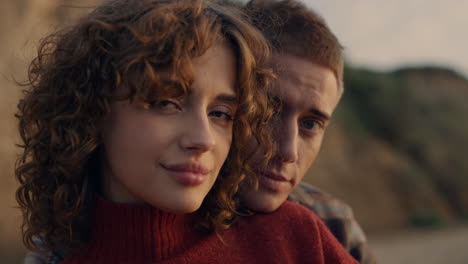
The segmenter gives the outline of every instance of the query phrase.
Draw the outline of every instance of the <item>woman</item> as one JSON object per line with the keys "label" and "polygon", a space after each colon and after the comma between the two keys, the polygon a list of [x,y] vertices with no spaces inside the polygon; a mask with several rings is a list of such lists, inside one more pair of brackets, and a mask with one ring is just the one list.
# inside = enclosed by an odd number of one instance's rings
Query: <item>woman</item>
{"label": "woman", "polygon": [[[247,141],[253,136],[266,145],[269,141],[263,127],[270,115],[264,90],[271,72],[263,66],[269,49],[261,35],[245,22],[237,9],[226,4],[203,1],[116,0],[106,2],[73,27],[46,38],[30,68],[30,88],[19,105],[20,134],[24,142],[24,152],[18,163],[16,173],[21,185],[17,192],[17,197],[24,214],[23,234],[26,245],[52,252],[50,263],[245,263],[297,262],[314,259],[324,259],[321,247],[313,251],[301,252],[299,246],[311,240],[325,247],[334,244],[322,239],[321,224],[304,210],[288,204],[285,210],[294,211],[285,218],[273,215],[243,218],[238,221],[236,193],[244,174],[249,176]],[[302,225],[314,225],[314,238],[300,234]],[[279,230],[267,233],[272,227]],[[286,228],[294,224],[293,231]]]}

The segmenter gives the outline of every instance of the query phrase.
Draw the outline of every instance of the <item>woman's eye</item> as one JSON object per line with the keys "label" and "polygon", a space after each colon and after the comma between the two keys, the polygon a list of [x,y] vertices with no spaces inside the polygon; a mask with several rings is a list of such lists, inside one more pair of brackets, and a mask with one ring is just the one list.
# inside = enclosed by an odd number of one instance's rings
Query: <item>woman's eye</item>
{"label": "woman's eye", "polygon": [[226,125],[232,122],[234,116],[232,108],[228,106],[222,105],[218,105],[213,107],[209,114],[210,117],[214,118],[215,121],[224,125]]}
{"label": "woman's eye", "polygon": [[162,100],[157,103],[157,105],[158,107],[163,108],[177,108],[178,110],[179,106],[177,103],[176,103],[172,101],[166,100]]}
{"label": "woman's eye", "polygon": [[171,100],[161,100],[157,101],[152,101],[146,102],[143,104],[143,108],[147,110],[152,110],[150,109],[159,110],[169,111],[174,110],[181,110],[181,109],[180,105],[176,102]]}
{"label": "woman's eye", "polygon": [[210,113],[210,117],[211,116],[222,119],[226,121],[231,121],[233,120],[232,115],[229,114],[229,113],[221,111],[213,111]]}

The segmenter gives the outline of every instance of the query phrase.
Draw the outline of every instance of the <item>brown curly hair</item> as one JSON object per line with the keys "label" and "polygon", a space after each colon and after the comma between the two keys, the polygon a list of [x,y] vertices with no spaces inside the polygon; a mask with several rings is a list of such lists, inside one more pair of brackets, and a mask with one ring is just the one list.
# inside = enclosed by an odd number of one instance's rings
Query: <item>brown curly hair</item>
{"label": "brown curly hair", "polygon": [[[22,141],[20,147],[24,150],[17,161],[15,174],[21,184],[16,193],[17,200],[23,213],[23,241],[29,249],[38,249],[32,239],[39,237],[47,250],[69,251],[80,246],[88,240],[90,229],[90,215],[93,208],[93,195],[98,191],[99,151],[101,143],[99,124],[109,111],[109,104],[115,100],[132,100],[140,96],[145,97],[158,86],[157,93],[164,94],[174,92],[174,87],[185,93],[193,80],[192,59],[203,54],[208,48],[220,42],[228,42],[237,56],[237,98],[239,106],[234,120],[233,141],[229,155],[214,186],[201,207],[204,217],[200,224],[207,230],[214,231],[229,227],[236,215],[236,201],[234,197],[242,180],[248,175],[252,175],[247,161],[254,154],[247,151],[247,143],[253,136],[263,145],[269,146],[271,141],[265,127],[271,114],[265,89],[272,75],[265,63],[270,53],[268,45],[261,33],[249,25],[243,13],[231,4],[212,1],[168,0],[109,0],[72,26],[46,37],[41,43],[37,55],[29,67],[29,77],[24,94],[18,105],[19,130]],[[170,74],[159,74],[160,69],[169,69]],[[125,95],[116,95],[116,90],[126,90]],[[136,84],[135,75],[140,81]]]}

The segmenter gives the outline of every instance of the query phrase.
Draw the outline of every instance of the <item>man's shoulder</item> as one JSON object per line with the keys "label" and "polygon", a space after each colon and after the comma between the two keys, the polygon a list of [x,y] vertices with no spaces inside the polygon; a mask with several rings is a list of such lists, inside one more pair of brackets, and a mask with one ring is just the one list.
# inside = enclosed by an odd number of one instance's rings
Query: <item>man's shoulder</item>
{"label": "man's shoulder", "polygon": [[344,202],[328,193],[316,187],[306,183],[300,183],[291,193],[288,198],[288,200],[294,203],[302,205],[316,213],[321,219],[350,219],[354,218],[352,210],[350,206]]}
{"label": "man's shoulder", "polygon": [[279,208],[273,212],[269,213],[257,213],[245,219],[253,225],[268,228],[272,226],[277,226],[289,227],[286,229],[290,230],[295,229],[300,230],[306,225],[308,230],[315,229],[311,226],[315,226],[318,221],[322,221],[312,211],[296,203],[285,201]]}
{"label": "man's shoulder", "polygon": [[267,243],[276,243],[283,244],[287,241],[288,246],[293,248],[299,245],[306,244],[312,247],[312,244],[319,240],[324,228],[325,228],[320,219],[311,211],[301,205],[286,201],[275,211],[271,213],[256,213],[252,215],[240,218],[234,226],[232,232],[249,234],[253,237],[257,237]]}
{"label": "man's shoulder", "polygon": [[375,260],[367,245],[367,240],[365,235],[355,218],[351,207],[347,204],[328,193],[325,192],[314,186],[304,183],[297,186],[288,198],[288,200],[312,211],[326,224],[329,229],[342,245],[358,260],[363,263],[375,263]]}
{"label": "man's shoulder", "polygon": [[352,258],[329,232],[321,220],[311,211],[300,205],[287,201],[275,211],[271,213],[257,213],[250,216],[242,217],[230,228],[225,232],[230,234],[224,238],[228,244],[235,245],[240,242],[241,247],[262,249],[265,252],[269,252],[270,257],[278,253],[279,260],[286,255],[289,261],[283,262],[306,263],[355,263]]}
{"label": "man's shoulder", "polygon": [[288,215],[293,218],[298,217],[302,217],[315,221],[319,220],[319,217],[312,211],[297,203],[292,202],[287,200],[272,214],[284,215]]}

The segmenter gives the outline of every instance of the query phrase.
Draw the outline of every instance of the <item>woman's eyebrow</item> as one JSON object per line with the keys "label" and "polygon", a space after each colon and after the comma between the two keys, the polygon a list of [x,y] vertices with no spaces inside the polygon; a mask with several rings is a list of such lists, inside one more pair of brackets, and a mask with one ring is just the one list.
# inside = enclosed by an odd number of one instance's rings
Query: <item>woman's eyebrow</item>
{"label": "woman's eyebrow", "polygon": [[233,105],[238,103],[237,97],[235,95],[227,94],[221,94],[217,96],[216,95],[216,100],[219,101],[225,102],[226,103],[231,104]]}

